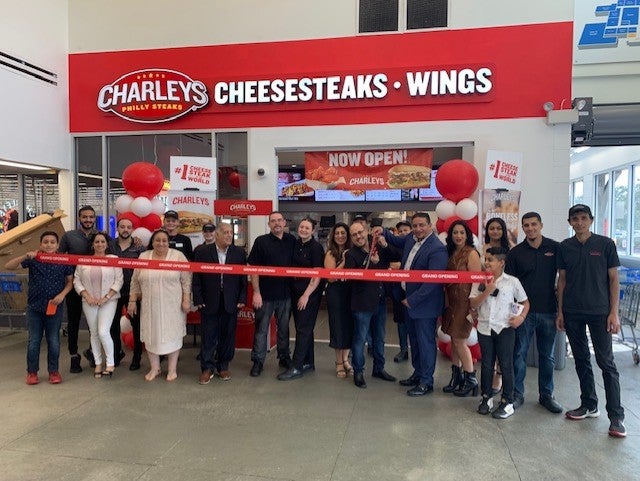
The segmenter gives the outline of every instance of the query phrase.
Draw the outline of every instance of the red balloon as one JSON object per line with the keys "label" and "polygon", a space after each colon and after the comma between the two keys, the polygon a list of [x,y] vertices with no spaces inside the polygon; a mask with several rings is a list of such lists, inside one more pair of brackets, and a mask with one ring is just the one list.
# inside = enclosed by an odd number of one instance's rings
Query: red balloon
{"label": "red balloon", "polygon": [[162,220],[159,215],[155,214],[150,214],[140,219],[141,226],[146,228],[152,232],[156,230],[161,228],[163,224]]}
{"label": "red balloon", "polygon": [[460,217],[456,216],[452,216],[444,220],[443,227],[444,228],[443,232],[448,232],[448,231],[450,227],[455,221],[462,220]]}
{"label": "red balloon", "polygon": [[239,173],[235,171],[229,174],[228,178],[229,184],[233,187],[237,189],[240,188],[240,184],[241,178]]}
{"label": "red balloon", "polygon": [[441,219],[438,218],[437,222],[436,220],[436,229],[438,233],[446,232],[446,230],[444,228],[444,226],[445,220]]}
{"label": "red balloon", "polygon": [[435,181],[437,189],[443,197],[456,203],[463,199],[471,196],[478,186],[479,178],[478,173],[473,164],[461,159],[454,159],[446,162],[441,166],[437,170]]}
{"label": "red balloon", "polygon": [[479,342],[474,345],[469,347],[473,360],[474,363],[482,359],[481,351]]}
{"label": "red balloon", "polygon": [[131,164],[123,171],[122,178],[123,185],[129,195],[135,198],[141,196],[146,197],[150,199],[160,192],[163,186],[164,180],[164,176],[161,170],[156,166],[147,162],[136,162]]}
{"label": "red balloon", "polygon": [[476,216],[471,219],[467,220],[466,222],[473,234],[478,235],[478,216]]}
{"label": "red balloon", "polygon": [[123,343],[130,349],[133,350],[134,348],[134,340],[133,331],[129,331],[121,334],[121,338]]}
{"label": "red balloon", "polygon": [[446,357],[451,358],[451,342],[443,342],[445,341],[438,340],[438,348]]}
{"label": "red balloon", "polygon": [[133,225],[134,230],[135,229],[141,226],[141,218],[136,215],[132,212],[129,211],[121,213],[118,216],[118,221],[122,219],[126,219],[130,220]]}

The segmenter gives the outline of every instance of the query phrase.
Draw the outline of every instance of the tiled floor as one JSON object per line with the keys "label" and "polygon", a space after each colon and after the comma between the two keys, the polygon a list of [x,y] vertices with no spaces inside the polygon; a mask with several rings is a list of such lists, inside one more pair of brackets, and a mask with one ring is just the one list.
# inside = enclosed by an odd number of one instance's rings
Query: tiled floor
{"label": "tiled floor", "polygon": [[[371,360],[367,359],[367,389],[357,389],[350,380],[340,380],[334,376],[333,353],[326,343],[316,342],[316,371],[292,382],[277,382],[277,361],[271,352],[261,378],[249,378],[250,360],[248,351],[238,351],[232,366],[233,379],[225,383],[217,379],[203,387],[196,382],[200,369],[189,336],[180,359],[178,380],[172,384],[160,379],[150,383],[143,380],[144,371],[129,372],[129,354],[112,379],[95,380],[89,369],[74,375],[68,373],[68,355],[62,354],[63,383],[54,387],[43,381],[35,387],[24,384],[26,333],[18,332],[0,338],[0,480],[231,480],[235,481],[282,480],[537,480],[640,480],[640,368],[634,365],[628,347],[616,353],[629,436],[623,440],[608,437],[601,378],[597,370],[602,417],[576,422],[549,413],[536,403],[536,368],[529,368],[526,404],[507,420],[497,420],[476,414],[478,398],[460,399],[440,392],[451,370],[447,360],[439,356],[436,393],[423,398],[408,398],[400,385],[369,378]],[[579,405],[579,391],[571,359],[564,370],[556,372],[556,398],[570,409]],[[387,370],[400,378],[411,374],[410,365],[387,362]],[[388,343],[397,342],[394,326],[389,323]],[[316,338],[325,338],[326,325],[320,320]],[[398,349],[389,345],[385,354],[390,360]],[[82,332],[82,345],[88,345],[87,332]],[[44,352],[40,364],[46,366]]]}

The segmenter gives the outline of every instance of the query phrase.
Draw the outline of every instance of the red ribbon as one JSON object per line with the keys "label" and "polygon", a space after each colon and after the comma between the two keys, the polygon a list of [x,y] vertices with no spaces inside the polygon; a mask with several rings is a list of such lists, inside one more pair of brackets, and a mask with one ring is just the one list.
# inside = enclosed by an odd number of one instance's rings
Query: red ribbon
{"label": "red ribbon", "polygon": [[182,271],[205,273],[257,275],[284,277],[317,277],[331,279],[376,281],[436,283],[470,283],[486,281],[492,276],[486,272],[419,270],[332,269],[260,266],[246,265],[153,260],[98,256],[87,256],[67,254],[47,254],[39,252],[36,258],[42,262],[69,265],[82,265],[108,267],[117,267],[131,269],[148,269]]}

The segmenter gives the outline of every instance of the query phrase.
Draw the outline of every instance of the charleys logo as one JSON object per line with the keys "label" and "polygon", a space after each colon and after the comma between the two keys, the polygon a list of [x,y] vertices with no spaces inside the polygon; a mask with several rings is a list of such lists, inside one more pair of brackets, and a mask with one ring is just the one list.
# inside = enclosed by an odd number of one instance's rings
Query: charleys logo
{"label": "charleys logo", "polygon": [[164,69],[145,69],[126,74],[119,78],[111,84],[102,87],[98,96],[98,107],[105,112],[111,112],[126,120],[143,123],[157,123],[171,121],[207,105],[209,101],[206,87],[203,82],[195,80],[180,72]]}
{"label": "charleys logo", "polygon": [[256,205],[249,203],[237,203],[230,205],[230,211],[238,215],[246,215],[250,214],[255,213],[257,209]]}

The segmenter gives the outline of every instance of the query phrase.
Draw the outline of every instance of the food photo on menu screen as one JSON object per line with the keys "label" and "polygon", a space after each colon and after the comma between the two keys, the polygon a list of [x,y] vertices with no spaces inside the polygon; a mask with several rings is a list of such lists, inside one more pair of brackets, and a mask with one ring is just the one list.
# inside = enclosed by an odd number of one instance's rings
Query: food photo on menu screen
{"label": "food photo on menu screen", "polygon": [[442,199],[435,188],[434,175],[436,170],[432,170],[433,149],[412,149],[305,152],[305,168],[283,167],[278,174],[278,200],[291,200],[298,201],[313,200],[317,202],[330,201],[430,201]]}

